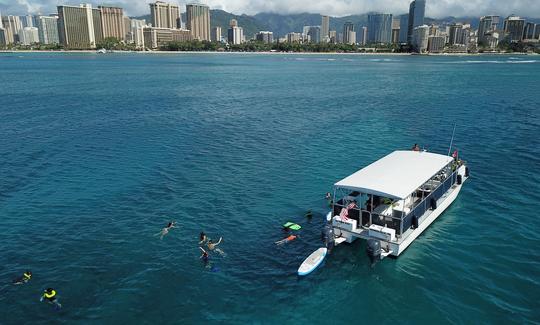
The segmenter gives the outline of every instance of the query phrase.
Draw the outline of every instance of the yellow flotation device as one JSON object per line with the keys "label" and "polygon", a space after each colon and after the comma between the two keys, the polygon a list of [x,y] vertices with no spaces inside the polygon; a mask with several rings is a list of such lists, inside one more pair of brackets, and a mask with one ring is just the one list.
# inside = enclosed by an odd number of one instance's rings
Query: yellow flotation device
{"label": "yellow flotation device", "polygon": [[56,296],[56,292],[55,290],[51,290],[50,294],[49,292],[45,292],[44,295],[45,298],[50,299],[51,299]]}
{"label": "yellow flotation device", "polygon": [[31,278],[31,274],[29,274],[25,272],[24,274],[23,272],[23,276],[25,280],[30,280]]}

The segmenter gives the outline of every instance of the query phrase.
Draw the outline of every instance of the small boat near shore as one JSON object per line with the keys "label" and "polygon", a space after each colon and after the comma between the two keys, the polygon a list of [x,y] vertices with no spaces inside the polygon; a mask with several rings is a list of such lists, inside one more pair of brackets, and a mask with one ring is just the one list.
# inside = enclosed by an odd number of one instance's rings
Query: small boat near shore
{"label": "small boat near shore", "polygon": [[395,151],[334,184],[334,191],[332,209],[327,215],[328,224],[325,228],[331,240],[327,241],[327,247],[331,248],[344,242],[350,243],[360,238],[368,241],[367,252],[373,262],[390,255],[397,257],[430,225],[440,216],[457,197],[464,183],[469,178],[469,170],[465,163],[455,157],[424,151]]}

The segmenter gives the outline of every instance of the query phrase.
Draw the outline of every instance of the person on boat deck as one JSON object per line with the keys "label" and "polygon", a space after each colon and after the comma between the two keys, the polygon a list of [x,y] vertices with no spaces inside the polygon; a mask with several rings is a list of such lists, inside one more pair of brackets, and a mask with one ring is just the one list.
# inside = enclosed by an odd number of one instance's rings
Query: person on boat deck
{"label": "person on boat deck", "polygon": [[299,237],[298,235],[292,235],[292,234],[287,237],[283,239],[276,242],[275,243],[275,244],[280,245],[281,245],[288,242],[292,241]]}
{"label": "person on boat deck", "polygon": [[27,271],[23,273],[23,275],[13,280],[13,284],[18,285],[26,283],[30,280],[32,276],[32,272],[28,270]]}
{"label": "person on boat deck", "polygon": [[207,243],[209,239],[204,232],[201,232],[199,238],[199,245],[203,245]]}
{"label": "person on boat deck", "polygon": [[420,151],[420,146],[419,148],[418,144],[415,143],[413,147],[412,148],[413,151]]}
{"label": "person on boat deck", "polygon": [[155,236],[160,235],[160,239],[163,239],[164,236],[168,234],[169,230],[175,227],[175,221],[172,221],[168,223],[166,227],[161,230],[157,235]]}
{"label": "person on boat deck", "polygon": [[206,264],[208,264],[209,259],[209,255],[207,251],[205,251],[202,247],[198,247],[202,250],[202,255],[200,257],[206,266]]}
{"label": "person on boat deck", "polygon": [[44,300],[50,304],[53,304],[57,309],[61,308],[61,304],[59,303],[57,298],[57,294],[55,290],[51,288],[47,288],[49,289],[46,289],[40,299],[40,301],[44,301]]}
{"label": "person on boat deck", "polygon": [[350,203],[345,207],[343,207],[340,213],[340,218],[342,218],[342,220],[348,220],[349,210],[357,207],[356,202],[354,199],[351,203]]}

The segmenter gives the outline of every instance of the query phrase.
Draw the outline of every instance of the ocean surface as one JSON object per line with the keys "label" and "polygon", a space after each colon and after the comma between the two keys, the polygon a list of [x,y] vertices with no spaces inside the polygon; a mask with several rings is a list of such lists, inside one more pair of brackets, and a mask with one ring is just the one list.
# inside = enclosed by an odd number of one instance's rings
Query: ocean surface
{"label": "ocean surface", "polygon": [[[301,324],[540,323],[540,56],[399,56],[215,54],[108,54],[2,53],[0,63],[0,323],[131,324]],[[456,123],[454,145],[470,167],[471,175],[454,204],[397,259],[388,258],[371,267],[362,241],[337,246],[321,268],[306,278],[297,278],[296,271],[303,259],[319,246],[326,207],[324,197],[335,182],[392,151],[409,148],[414,144],[445,155]],[[202,230],[214,239],[224,238],[219,246],[226,255],[211,254],[211,268],[206,268],[199,258],[198,237]],[[280,225],[289,220],[301,224],[300,239],[280,247],[273,243],[285,237]],[[46,287],[54,287],[64,308],[58,311],[38,300]],[[14,286],[10,282],[28,268],[34,276],[26,285]],[[161,240],[155,235],[172,219],[179,225]],[[309,208],[315,213],[310,221],[303,216]]]}

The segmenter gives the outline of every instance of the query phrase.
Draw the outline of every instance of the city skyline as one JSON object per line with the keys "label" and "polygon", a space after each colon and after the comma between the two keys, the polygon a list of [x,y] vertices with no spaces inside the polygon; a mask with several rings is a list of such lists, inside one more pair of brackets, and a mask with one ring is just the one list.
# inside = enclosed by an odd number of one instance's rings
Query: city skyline
{"label": "city skyline", "polygon": [[[366,14],[372,12],[387,12],[396,15],[408,13],[410,1],[380,0],[382,1],[369,0],[358,3],[349,3],[345,0],[335,1],[324,1],[313,4],[302,1],[289,2],[285,0],[275,0],[271,2],[238,0],[229,1],[221,0],[209,0],[207,1],[194,1],[207,5],[212,9],[219,9],[236,14],[246,14],[250,15],[264,12],[268,12],[286,15],[289,14],[310,13],[340,17],[359,14]],[[511,3],[500,0],[487,2],[483,1],[469,1],[461,0],[449,2],[442,0],[433,0],[426,3],[426,17],[441,18],[450,16],[459,17],[469,17],[482,16],[488,14],[495,14],[503,16],[513,14],[533,18],[540,18],[540,6],[533,0],[518,0]],[[54,0],[16,0],[10,3],[0,3],[0,13],[8,12],[13,15],[36,14],[46,14],[54,12],[60,1]],[[124,8],[126,14],[130,16],[147,15],[148,5],[153,1],[147,0],[130,1],[126,0],[117,0],[109,3],[97,0],[84,1],[95,7],[99,5],[115,6]],[[177,4],[181,9],[193,1],[168,1],[172,4]],[[78,2],[71,1],[63,4],[68,5],[78,5]]]}

